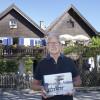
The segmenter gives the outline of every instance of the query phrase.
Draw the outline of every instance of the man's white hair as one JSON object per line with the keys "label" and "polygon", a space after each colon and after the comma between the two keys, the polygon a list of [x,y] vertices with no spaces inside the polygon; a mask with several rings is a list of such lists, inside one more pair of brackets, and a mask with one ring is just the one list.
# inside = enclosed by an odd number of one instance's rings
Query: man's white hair
{"label": "man's white hair", "polygon": [[51,34],[50,33],[47,37],[47,44],[49,40],[50,41],[52,38],[56,38],[60,44],[60,40],[59,35]]}

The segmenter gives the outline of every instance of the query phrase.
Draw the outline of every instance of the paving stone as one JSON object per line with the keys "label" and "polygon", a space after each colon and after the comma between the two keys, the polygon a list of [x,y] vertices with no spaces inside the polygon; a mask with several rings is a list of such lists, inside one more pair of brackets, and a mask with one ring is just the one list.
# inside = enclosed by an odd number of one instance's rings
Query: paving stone
{"label": "paving stone", "polygon": [[[16,90],[0,90],[0,100],[41,100],[41,98],[40,93],[30,90],[26,89],[28,90],[20,90],[22,91]],[[82,91],[79,91],[75,93],[74,100],[100,100],[100,91],[84,91],[86,92]]]}

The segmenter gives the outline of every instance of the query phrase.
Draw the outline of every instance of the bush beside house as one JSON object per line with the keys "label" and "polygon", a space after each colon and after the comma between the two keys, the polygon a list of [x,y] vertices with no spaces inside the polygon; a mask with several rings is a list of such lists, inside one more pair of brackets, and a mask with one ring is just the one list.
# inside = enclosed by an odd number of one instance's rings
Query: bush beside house
{"label": "bush beside house", "polygon": [[0,74],[9,73],[16,73],[18,70],[18,62],[16,60],[12,60],[0,59]]}

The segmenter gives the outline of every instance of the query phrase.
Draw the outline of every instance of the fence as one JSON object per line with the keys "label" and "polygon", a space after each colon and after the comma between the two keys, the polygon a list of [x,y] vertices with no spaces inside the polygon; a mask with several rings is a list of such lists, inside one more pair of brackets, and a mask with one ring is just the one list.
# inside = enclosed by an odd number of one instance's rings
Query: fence
{"label": "fence", "polygon": [[82,81],[82,87],[95,87],[100,86],[100,48],[95,48],[97,49],[93,48],[91,49],[85,49],[85,52],[83,51],[80,57],[78,62],[80,73],[80,74]]}
{"label": "fence", "polygon": [[1,58],[8,57],[19,57],[17,56],[21,57],[20,56],[22,57],[26,55],[35,56],[39,53],[40,53],[44,55],[46,54],[45,47],[17,47],[17,48],[6,46],[5,47],[1,46],[0,49],[0,56]]}
{"label": "fence", "polygon": [[8,88],[19,89],[23,89],[32,88],[32,86],[33,76],[31,75],[26,75],[22,76],[24,75],[10,74],[2,74],[4,75],[0,75],[0,88]]}
{"label": "fence", "polygon": [[76,65],[77,63],[78,69],[79,69],[82,82],[82,85],[80,86],[85,87],[95,87],[100,86],[100,47],[89,47],[91,48],[87,47],[80,46],[76,47],[71,47],[64,49],[66,50],[65,55],[66,53],[68,57],[69,55],[73,60],[74,58]]}
{"label": "fence", "polygon": [[[100,86],[100,48],[97,48],[94,52],[94,48],[90,50],[88,49],[83,50],[80,52],[80,56],[78,60],[77,62],[76,60],[76,65],[77,63],[79,67],[78,67],[79,69],[82,81],[82,85],[80,86],[85,87],[93,87]],[[0,88],[18,88],[23,89],[28,88],[32,88],[32,83],[33,77],[31,76],[27,76],[29,75],[22,76],[14,74],[2,74],[4,75],[0,75]],[[95,67],[90,70],[90,68],[91,68],[89,64],[88,66],[85,62],[89,57],[93,57],[94,59],[94,63]],[[97,55],[99,56],[99,60],[98,61],[99,66],[98,68],[97,61]]]}
{"label": "fence", "polygon": [[[100,59],[99,57],[99,62],[98,62],[96,57],[83,57],[81,59],[81,65],[79,65],[80,74],[82,82],[82,87],[95,87],[100,86],[100,65],[97,64],[100,64]],[[87,59],[90,59],[91,58],[93,58],[90,60],[94,60],[90,63],[92,64],[89,64],[89,60],[88,61],[87,63]]]}

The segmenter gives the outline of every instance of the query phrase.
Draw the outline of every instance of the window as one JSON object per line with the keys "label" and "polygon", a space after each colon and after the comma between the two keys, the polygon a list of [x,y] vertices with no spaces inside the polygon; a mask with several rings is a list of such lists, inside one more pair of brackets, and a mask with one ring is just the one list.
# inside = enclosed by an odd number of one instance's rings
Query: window
{"label": "window", "polygon": [[14,37],[13,40],[13,45],[18,44],[19,40],[19,38],[18,37]]}
{"label": "window", "polygon": [[71,19],[70,18],[67,22],[67,27],[70,28],[74,28],[75,24],[74,26],[74,21]]}
{"label": "window", "polygon": [[14,19],[10,19],[9,23],[9,27],[12,28],[17,28],[17,21]]}
{"label": "window", "polygon": [[0,40],[0,44],[2,44],[2,40]]}

